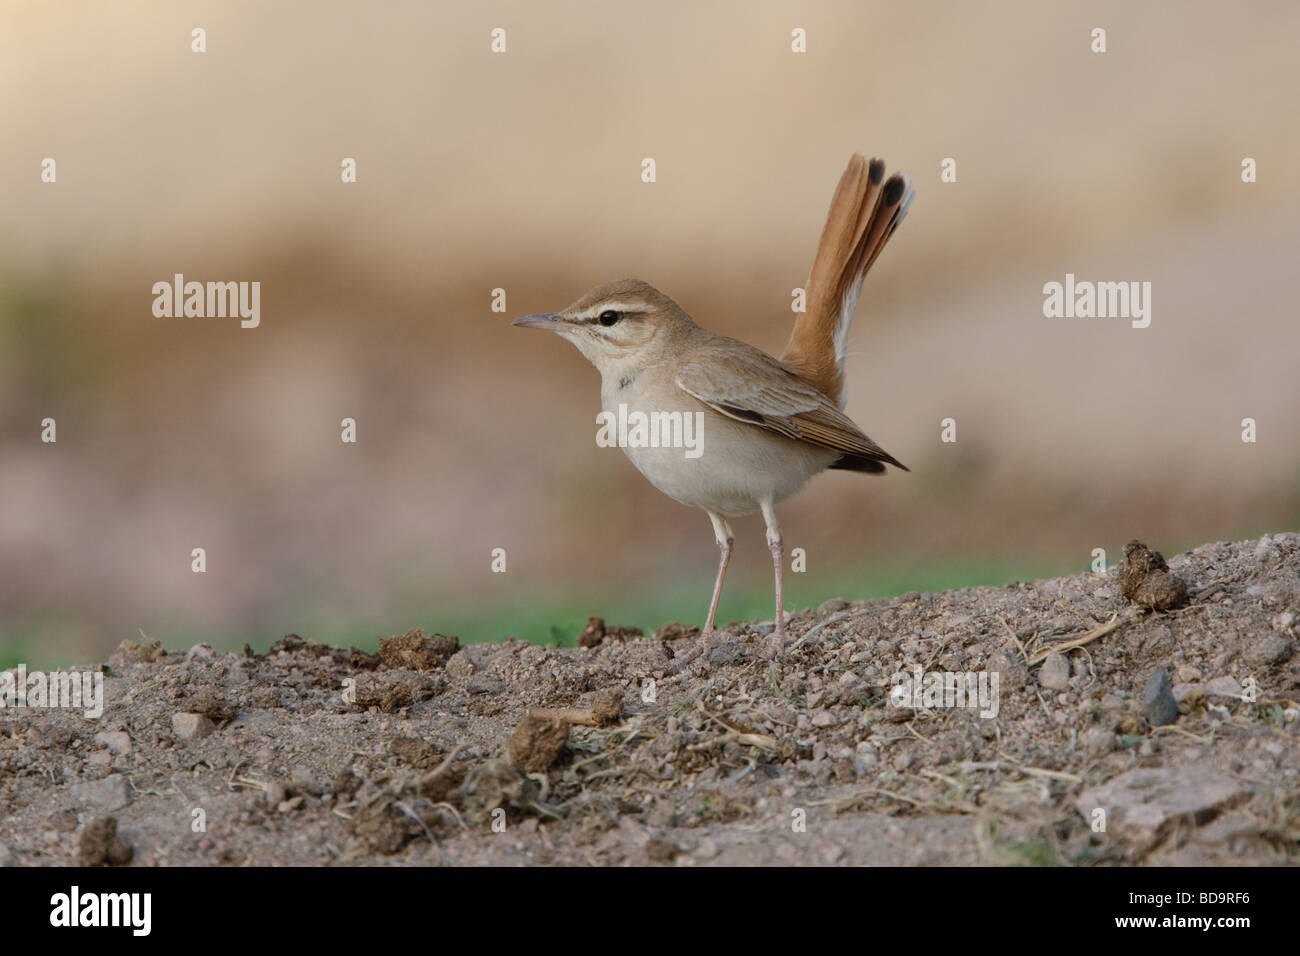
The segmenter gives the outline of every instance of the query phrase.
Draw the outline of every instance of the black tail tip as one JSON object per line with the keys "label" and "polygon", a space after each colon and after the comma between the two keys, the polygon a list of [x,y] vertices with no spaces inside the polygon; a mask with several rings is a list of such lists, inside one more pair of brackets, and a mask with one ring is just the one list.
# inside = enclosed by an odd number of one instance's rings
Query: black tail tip
{"label": "black tail tip", "polygon": [[905,179],[899,174],[894,174],[885,184],[883,196],[883,202],[887,205],[893,205],[898,203],[901,199],[906,187]]}

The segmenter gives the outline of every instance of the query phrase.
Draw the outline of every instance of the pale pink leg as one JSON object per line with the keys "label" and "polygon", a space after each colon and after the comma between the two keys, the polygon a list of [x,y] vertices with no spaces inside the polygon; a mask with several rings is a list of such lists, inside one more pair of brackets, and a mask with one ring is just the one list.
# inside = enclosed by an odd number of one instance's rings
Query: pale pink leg
{"label": "pale pink leg", "polygon": [[762,502],[762,512],[767,527],[766,539],[773,557],[775,582],[775,634],[778,648],[783,649],[785,642],[785,633],[783,603],[783,576],[784,548],[779,525],[771,502]]}
{"label": "pale pink leg", "polygon": [[709,512],[709,516],[714,526],[716,539],[720,550],[720,560],[712,597],[705,626],[695,647],[684,655],[676,658],[667,671],[670,675],[678,673],[689,664],[708,652],[714,627],[715,617],[726,572],[734,544],[734,536],[727,522],[722,516]]}

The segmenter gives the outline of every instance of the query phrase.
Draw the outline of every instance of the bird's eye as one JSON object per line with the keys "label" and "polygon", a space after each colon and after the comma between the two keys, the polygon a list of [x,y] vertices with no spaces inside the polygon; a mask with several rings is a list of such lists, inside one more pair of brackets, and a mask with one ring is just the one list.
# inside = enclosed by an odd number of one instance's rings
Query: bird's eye
{"label": "bird's eye", "polygon": [[614,325],[619,320],[620,315],[617,311],[611,310],[606,310],[599,315],[598,319],[601,325],[607,327]]}

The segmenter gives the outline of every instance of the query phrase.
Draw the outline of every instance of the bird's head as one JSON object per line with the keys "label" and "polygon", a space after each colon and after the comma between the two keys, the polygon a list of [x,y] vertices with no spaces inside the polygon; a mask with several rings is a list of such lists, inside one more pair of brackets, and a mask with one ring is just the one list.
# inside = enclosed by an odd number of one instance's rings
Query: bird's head
{"label": "bird's head", "polygon": [[597,286],[560,312],[529,315],[516,320],[513,325],[551,330],[568,340],[605,376],[651,363],[665,347],[694,326],[693,322],[674,301],[644,281],[628,278]]}

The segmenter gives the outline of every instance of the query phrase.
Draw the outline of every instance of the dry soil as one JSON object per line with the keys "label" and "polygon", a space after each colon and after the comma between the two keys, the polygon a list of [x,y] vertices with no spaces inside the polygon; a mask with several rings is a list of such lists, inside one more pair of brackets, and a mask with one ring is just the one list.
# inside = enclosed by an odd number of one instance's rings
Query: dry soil
{"label": "dry soil", "polygon": [[[12,864],[388,864],[1283,864],[1300,858],[1300,663],[1294,654],[1300,617],[1300,534],[1284,533],[1238,544],[1210,544],[1169,560],[1168,572],[1186,585],[1122,579],[1120,568],[1030,583],[848,603],[837,599],[789,618],[793,646],[771,660],[771,624],[735,624],[720,632],[707,664],[666,680],[661,673],[693,640],[690,628],[670,627],[654,638],[592,620],[578,648],[552,648],[517,642],[468,646],[414,632],[380,642],[380,655],[327,647],[290,635],[263,654],[219,654],[204,646],[175,652],[126,642],[108,661],[103,714],[97,721],[67,710],[9,709],[0,723],[0,862]],[[997,714],[923,693],[900,703],[893,690],[918,667],[923,674],[997,676]],[[1161,590],[1180,606],[1155,612],[1125,598]],[[1167,573],[1143,551],[1141,573]]]}

